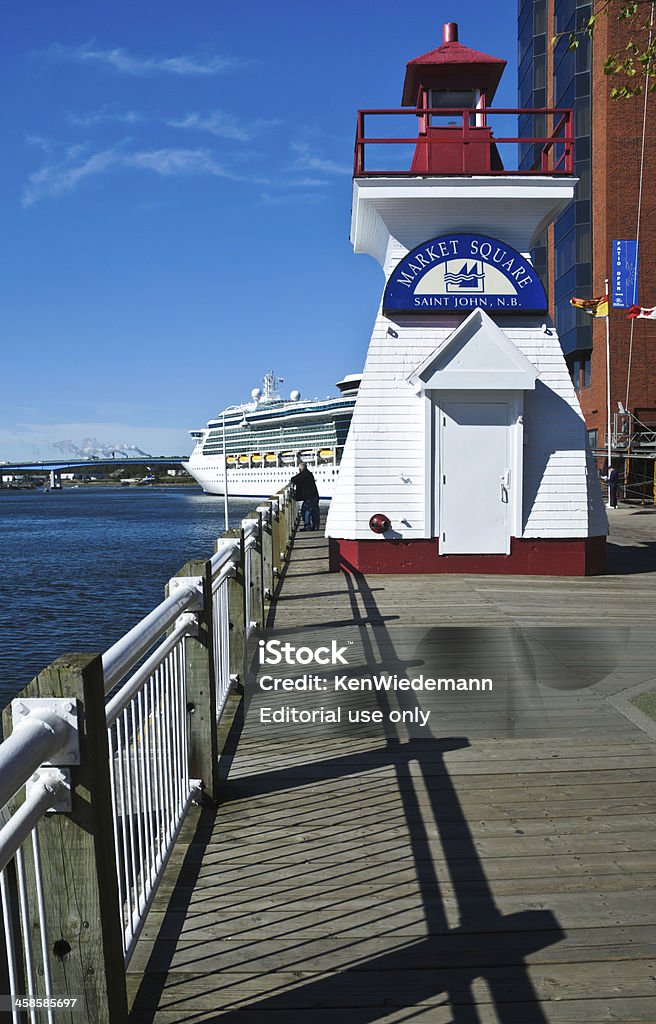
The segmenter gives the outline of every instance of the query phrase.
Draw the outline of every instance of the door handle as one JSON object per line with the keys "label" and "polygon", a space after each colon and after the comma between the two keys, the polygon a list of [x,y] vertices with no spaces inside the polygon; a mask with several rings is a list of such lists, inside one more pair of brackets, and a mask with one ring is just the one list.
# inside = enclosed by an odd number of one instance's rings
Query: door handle
{"label": "door handle", "polygon": [[503,503],[508,503],[509,498],[510,476],[510,470],[506,469],[500,478],[500,498]]}

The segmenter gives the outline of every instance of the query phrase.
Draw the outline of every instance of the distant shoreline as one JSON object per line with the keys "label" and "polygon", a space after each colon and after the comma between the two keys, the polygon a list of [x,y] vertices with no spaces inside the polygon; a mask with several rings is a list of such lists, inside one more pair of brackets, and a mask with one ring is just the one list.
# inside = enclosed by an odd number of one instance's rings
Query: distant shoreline
{"label": "distant shoreline", "polygon": [[[164,480],[146,484],[131,484],[127,485],[115,480],[73,481],[65,481],[60,488],[50,488],[50,491],[94,488],[103,487],[124,490],[136,490],[159,489],[165,487],[192,487],[203,490],[191,477],[187,479]],[[44,492],[44,485],[27,486],[4,484],[0,488],[0,494],[30,491],[35,492]]]}

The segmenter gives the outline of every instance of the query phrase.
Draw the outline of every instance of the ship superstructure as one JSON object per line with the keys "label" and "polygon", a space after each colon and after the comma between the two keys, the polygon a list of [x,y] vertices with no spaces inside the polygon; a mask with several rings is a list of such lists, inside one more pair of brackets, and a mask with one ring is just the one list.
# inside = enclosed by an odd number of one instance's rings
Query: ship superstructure
{"label": "ship superstructure", "polygon": [[337,383],[340,395],[321,399],[303,400],[299,391],[292,391],[287,399],[278,394],[278,386],[283,381],[269,371],[262,380],[262,388],[253,389],[250,402],[229,407],[208,422],[206,428],[190,432],[196,443],[185,467],[207,493],[221,495],[227,490],[229,496],[269,496],[289,481],[300,461],[306,462],[314,475],[322,498],[331,498],[349,428],[361,375],[353,373]]}

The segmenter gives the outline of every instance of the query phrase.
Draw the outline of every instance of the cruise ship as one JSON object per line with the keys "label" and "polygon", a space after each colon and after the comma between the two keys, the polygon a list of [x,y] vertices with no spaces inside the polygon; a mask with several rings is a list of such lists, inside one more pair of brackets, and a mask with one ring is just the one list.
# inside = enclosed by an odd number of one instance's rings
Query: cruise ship
{"label": "cruise ship", "polygon": [[285,485],[297,471],[298,462],[305,461],[314,475],[321,498],[331,498],[362,374],[350,374],[336,384],[339,394],[325,399],[302,400],[299,391],[293,390],[287,399],[278,394],[278,385],[284,382],[269,371],[262,380],[262,388],[253,388],[250,402],[228,407],[202,429],[189,431],[197,443],[184,467],[208,494],[236,496],[268,497]]}

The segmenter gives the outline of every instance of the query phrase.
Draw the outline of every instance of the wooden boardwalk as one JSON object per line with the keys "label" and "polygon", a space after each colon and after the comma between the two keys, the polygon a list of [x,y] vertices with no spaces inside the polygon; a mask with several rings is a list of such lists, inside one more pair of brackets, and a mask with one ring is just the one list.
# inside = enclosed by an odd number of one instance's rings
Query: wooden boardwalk
{"label": "wooden boardwalk", "polygon": [[[225,800],[217,812],[206,810],[191,815],[129,969],[134,1023],[215,1021],[224,1024],[334,1024],[416,1021],[431,1024],[588,1024],[656,1021],[656,909],[653,898],[656,839],[656,750],[653,727],[629,699],[637,690],[656,690],[656,515],[622,510],[613,519],[612,575],[591,579],[531,579],[488,577],[351,577],[327,573],[325,540],[318,534],[299,534],[282,586],[270,637],[314,647],[336,640],[347,647],[348,666],[337,671],[359,678],[375,674],[493,677],[493,692],[265,693],[253,688],[243,728],[238,714],[226,755]],[[266,725],[259,720],[262,707],[336,710],[343,713],[381,710],[382,724]],[[431,712],[426,726],[391,722],[389,714]],[[295,679],[307,671],[333,677],[334,672],[312,666],[284,673]]]}

